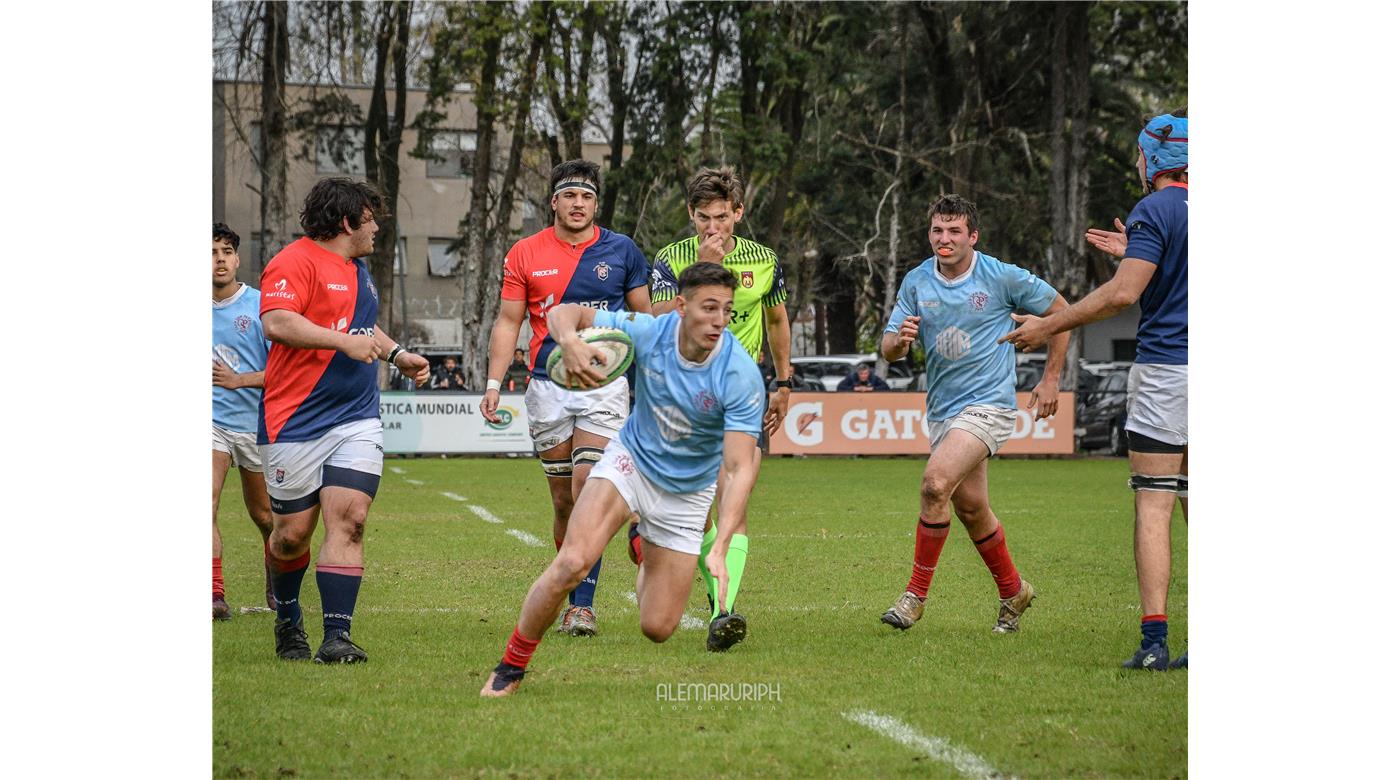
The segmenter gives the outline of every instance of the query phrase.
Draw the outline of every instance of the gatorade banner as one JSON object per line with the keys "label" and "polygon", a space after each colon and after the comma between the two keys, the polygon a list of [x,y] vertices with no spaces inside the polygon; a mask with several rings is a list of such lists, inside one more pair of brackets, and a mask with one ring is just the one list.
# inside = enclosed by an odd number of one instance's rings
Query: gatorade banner
{"label": "gatorade banner", "polygon": [[[770,454],[892,455],[897,454],[928,455],[930,447],[926,419],[925,394],[897,392],[818,392],[792,393],[786,417],[770,440]],[[1007,455],[1036,454],[1072,454],[1074,450],[1074,393],[1061,392],[1056,416],[1034,422],[1026,406],[1030,393],[1017,393],[1017,415],[1012,437],[997,453]]]}
{"label": "gatorade banner", "polygon": [[399,392],[381,392],[380,411],[382,423],[385,454],[436,453],[534,453],[528,430],[523,394],[502,394],[497,413],[500,423],[489,423],[481,415],[479,405],[483,396],[475,393],[433,392],[425,393]]}

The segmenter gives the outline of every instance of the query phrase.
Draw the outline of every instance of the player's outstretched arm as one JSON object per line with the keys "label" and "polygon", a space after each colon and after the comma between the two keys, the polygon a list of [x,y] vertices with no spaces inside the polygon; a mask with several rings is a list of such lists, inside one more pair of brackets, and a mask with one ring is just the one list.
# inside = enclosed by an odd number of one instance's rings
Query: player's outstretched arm
{"label": "player's outstretched arm", "polygon": [[370,363],[381,357],[373,335],[352,335],[316,325],[298,313],[285,309],[273,309],[261,315],[265,337],[272,341],[297,349],[322,349],[337,350],[358,361]]}
{"label": "player's outstretched arm", "polygon": [[739,431],[724,431],[722,468],[726,479],[726,487],[718,509],[715,542],[705,562],[707,569],[718,582],[717,603],[726,604],[728,575],[725,562],[731,540],[746,509],[749,498],[757,478],[757,460],[753,457],[754,435]]}
{"label": "player's outstretched arm", "polygon": [[587,390],[600,386],[606,376],[593,367],[594,360],[601,364],[606,361],[607,354],[602,348],[589,346],[579,338],[578,331],[591,326],[595,318],[595,309],[574,304],[560,304],[551,309],[547,316],[548,330],[562,351],[565,370],[571,388],[576,383]]}
{"label": "player's outstretched arm", "polygon": [[503,298],[490,336],[487,375],[488,384],[479,407],[484,419],[493,423],[500,423],[499,419],[495,412],[499,405],[500,394],[498,387],[491,387],[491,381],[501,382],[505,374],[519,336],[519,331],[527,312],[525,300],[509,300]]}
{"label": "player's outstretched arm", "polygon": [[1020,326],[999,339],[998,343],[1010,342],[1014,346],[1025,351],[1036,349],[1045,344],[1055,334],[1111,317],[1136,302],[1156,271],[1156,264],[1142,259],[1126,258],[1120,264],[1113,278],[1093,291],[1083,299],[1065,309],[1046,317],[1038,317],[1027,315],[1011,315]]}

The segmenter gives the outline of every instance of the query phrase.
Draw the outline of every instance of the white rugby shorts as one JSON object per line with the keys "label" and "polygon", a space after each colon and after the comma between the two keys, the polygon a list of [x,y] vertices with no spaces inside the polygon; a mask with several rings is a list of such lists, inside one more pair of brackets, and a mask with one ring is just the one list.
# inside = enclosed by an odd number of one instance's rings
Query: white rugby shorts
{"label": "white rugby shorts", "polygon": [[931,421],[929,434],[931,451],[936,450],[939,444],[949,431],[955,428],[963,430],[973,434],[987,446],[990,455],[994,455],[1010,437],[1014,429],[1016,410],[985,405],[970,405],[953,417],[942,421]]}
{"label": "white rugby shorts", "polygon": [[260,450],[256,442],[257,433],[232,431],[213,424],[213,450],[230,454],[233,466],[253,472],[262,472],[263,468]]}
{"label": "white rugby shorts", "polygon": [[[355,488],[374,497],[382,473],[383,457],[382,422],[378,417],[348,422],[331,429],[318,439],[298,442],[280,442],[261,446],[267,487],[274,513],[287,514],[303,511],[319,503],[318,491],[326,484]],[[327,467],[332,468],[330,480],[325,477]]]}
{"label": "white rugby shorts", "polygon": [[699,556],[706,518],[716,493],[715,483],[699,491],[679,494],[668,492],[641,474],[631,455],[617,438],[608,443],[601,458],[592,469],[588,479],[605,479],[615,486],[631,510],[639,515],[639,534],[654,545],[679,552]]}
{"label": "white rugby shorts", "polygon": [[585,391],[566,390],[547,378],[534,378],[529,384],[524,395],[530,434],[537,452],[546,451],[572,437],[575,428],[611,439],[615,439],[627,417],[629,388],[625,375],[603,387]]}
{"label": "white rugby shorts", "polygon": [[1172,445],[1186,445],[1188,441],[1187,365],[1134,364],[1129,371],[1127,391],[1128,408],[1126,429]]}

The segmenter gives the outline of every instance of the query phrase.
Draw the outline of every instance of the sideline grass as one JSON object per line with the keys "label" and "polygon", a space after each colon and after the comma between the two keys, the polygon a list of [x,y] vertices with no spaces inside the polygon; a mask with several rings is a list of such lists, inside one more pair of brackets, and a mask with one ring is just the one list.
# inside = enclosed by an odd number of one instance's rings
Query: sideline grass
{"label": "sideline grass", "polygon": [[[877,622],[908,581],[921,460],[766,459],[750,510],[751,554],[739,605],[750,620],[750,638],[726,655],[705,653],[703,631],[681,629],[665,644],[653,645],[638,631],[636,606],[627,597],[636,577],[620,536],[608,547],[598,589],[599,636],[584,640],[548,634],[519,693],[507,700],[483,701],[476,693],[499,658],[526,590],[554,553],[506,534],[510,527],[549,540],[548,496],[538,465],[530,459],[389,459],[366,532],[366,573],[354,622],[354,637],[371,655],[366,665],[332,668],[274,658],[270,613],[251,613],[213,626],[214,777],[718,776],[957,777],[955,766],[842,717],[849,712],[874,712],[977,756],[1003,774],[1025,777],[1185,777],[1187,672],[1152,674],[1117,669],[1137,643],[1137,598],[1132,555],[1132,501],[1125,460],[996,460],[990,466],[991,496],[1019,570],[1040,592],[1018,635],[992,635],[997,603],[993,580],[957,523],[939,564],[924,619],[901,634]],[[231,477],[219,510],[229,603],[235,608],[262,604],[261,546]],[[764,702],[658,702],[658,686],[763,683],[778,690]],[[1172,652],[1186,648],[1186,529],[1178,516],[1173,525]],[[320,641],[319,598],[309,572],[302,593],[312,650]],[[695,588],[688,613],[707,617],[703,588]],[[483,521],[469,506],[483,506],[502,523]]]}

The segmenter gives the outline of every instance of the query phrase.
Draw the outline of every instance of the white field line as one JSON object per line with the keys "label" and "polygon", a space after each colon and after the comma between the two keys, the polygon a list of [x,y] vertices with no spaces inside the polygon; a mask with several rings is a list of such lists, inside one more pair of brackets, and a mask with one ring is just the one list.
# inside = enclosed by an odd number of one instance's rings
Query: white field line
{"label": "white field line", "polygon": [[476,505],[471,505],[467,508],[484,521],[493,524],[501,524],[504,522],[484,507]]}
{"label": "white field line", "polygon": [[509,528],[504,531],[511,536],[530,546],[539,547],[546,547],[545,542],[538,538],[526,532],[517,529]]}
{"label": "white field line", "polygon": [[843,713],[843,717],[904,745],[922,752],[934,760],[950,765],[964,776],[972,778],[985,778],[1002,777],[996,769],[979,756],[955,745],[945,738],[924,736],[908,725],[893,717],[866,710]]}
{"label": "white field line", "polygon": [[403,468],[395,466],[390,466],[390,471],[396,474],[401,475],[405,474],[407,472]]}
{"label": "white field line", "polygon": [[440,494],[452,500],[462,502],[466,502],[468,499],[455,493],[445,491]]}
{"label": "white field line", "polygon": [[426,484],[422,481],[410,478],[405,478],[405,482],[415,486],[421,486]]}

